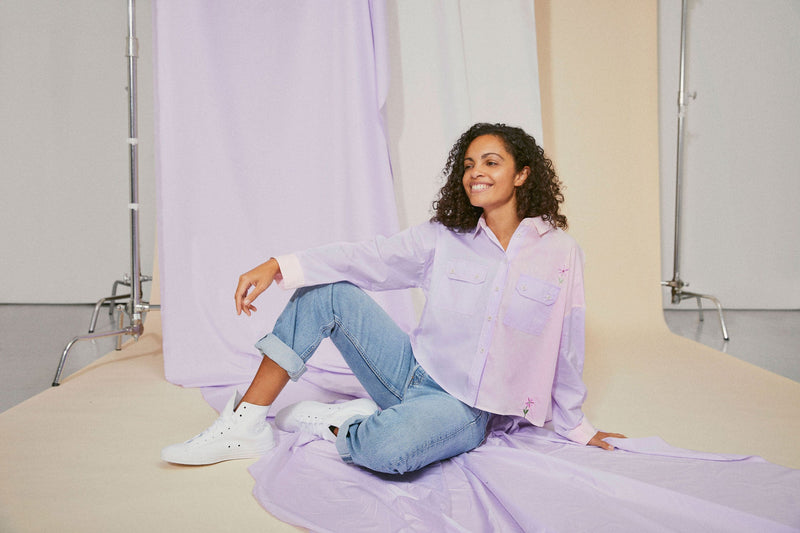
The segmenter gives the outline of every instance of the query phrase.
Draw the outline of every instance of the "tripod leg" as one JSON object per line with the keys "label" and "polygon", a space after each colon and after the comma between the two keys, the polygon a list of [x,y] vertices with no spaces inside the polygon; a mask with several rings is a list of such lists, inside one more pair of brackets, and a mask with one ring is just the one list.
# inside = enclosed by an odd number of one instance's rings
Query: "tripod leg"
{"label": "tripod leg", "polygon": [[700,301],[701,298],[708,299],[714,304],[717,309],[720,321],[723,339],[726,341],[730,340],[725,321],[722,306],[718,299],[714,296],[696,293],[685,291],[681,291],[681,299],[696,298],[701,311],[701,321],[702,319],[702,307]]}
{"label": "tripod leg", "polygon": [[75,337],[68,343],[62,353],[54,380],[52,386],[60,386],[60,379],[67,356],[70,350],[76,342],[81,341],[113,336],[118,336],[119,340],[124,335],[132,335],[141,333],[138,329],[130,328],[121,328],[119,331],[98,333]]}
{"label": "tripod leg", "polygon": [[[95,305],[94,311],[91,319],[88,333],[94,333],[96,326],[97,321],[100,310],[106,302],[112,302],[121,299],[128,298],[130,297],[129,293],[124,295],[113,295],[109,297],[104,298],[98,301]],[[113,317],[113,313],[114,305],[111,303],[109,303],[109,315]]]}

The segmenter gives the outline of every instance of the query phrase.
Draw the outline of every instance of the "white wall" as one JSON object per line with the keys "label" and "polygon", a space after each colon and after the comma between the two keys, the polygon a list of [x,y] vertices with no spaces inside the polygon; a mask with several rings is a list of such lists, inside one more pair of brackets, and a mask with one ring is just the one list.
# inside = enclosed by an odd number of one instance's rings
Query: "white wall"
{"label": "white wall", "polygon": [[[686,63],[686,92],[697,92],[696,100],[689,99],[685,122],[684,198],[680,277],[691,284],[688,290],[716,295],[726,308],[800,308],[800,117],[800,3],[796,0],[689,0]],[[677,126],[677,106],[681,0],[659,0],[660,124],[660,165],[662,188],[662,279],[672,279]],[[693,299],[678,306],[689,309],[695,306]],[[665,302],[669,302],[669,291],[664,290]]]}
{"label": "white wall", "polygon": [[[5,0],[0,3],[0,233],[0,303],[66,303],[95,301],[110,294],[112,282],[130,271],[130,252],[128,162],[127,66],[126,51],[127,20],[126,1],[95,0]],[[141,241],[143,273],[152,273],[155,213],[153,163],[151,16],[149,0],[138,1],[137,30],[140,45],[139,90]]]}

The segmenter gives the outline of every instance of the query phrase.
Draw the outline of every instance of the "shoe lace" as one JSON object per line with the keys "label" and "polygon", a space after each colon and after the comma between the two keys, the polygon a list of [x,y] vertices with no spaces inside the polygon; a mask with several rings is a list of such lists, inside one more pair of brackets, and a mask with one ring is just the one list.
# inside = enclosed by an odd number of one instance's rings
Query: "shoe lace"
{"label": "shoe lace", "polygon": [[321,436],[332,433],[329,426],[326,422],[325,418],[314,414],[307,414],[299,418],[298,422],[300,426],[304,431]]}
{"label": "shoe lace", "polygon": [[227,431],[231,429],[229,421],[227,418],[220,416],[206,429],[188,441],[190,443],[198,443],[207,442],[216,438],[223,434]]}

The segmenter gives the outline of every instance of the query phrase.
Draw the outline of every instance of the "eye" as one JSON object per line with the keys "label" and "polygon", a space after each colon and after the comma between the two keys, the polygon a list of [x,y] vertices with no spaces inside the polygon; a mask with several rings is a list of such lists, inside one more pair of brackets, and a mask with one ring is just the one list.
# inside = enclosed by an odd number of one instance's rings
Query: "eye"
{"label": "eye", "polygon": [[471,164],[466,164],[465,162],[464,167],[464,169],[465,171],[471,169],[473,165]]}

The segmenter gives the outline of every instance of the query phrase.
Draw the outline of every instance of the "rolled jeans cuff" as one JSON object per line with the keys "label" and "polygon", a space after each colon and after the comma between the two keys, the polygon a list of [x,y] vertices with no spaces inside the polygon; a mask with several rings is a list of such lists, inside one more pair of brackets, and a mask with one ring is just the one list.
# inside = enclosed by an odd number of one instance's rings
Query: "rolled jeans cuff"
{"label": "rolled jeans cuff", "polygon": [[306,365],[302,358],[275,335],[270,333],[257,342],[255,346],[264,356],[268,357],[285,370],[292,381],[297,381],[307,369]]}
{"label": "rolled jeans cuff", "polygon": [[352,458],[349,444],[350,430],[351,426],[357,426],[365,417],[362,415],[355,415],[347,420],[340,426],[335,443],[337,451],[344,462],[348,464],[353,464],[354,462]]}

